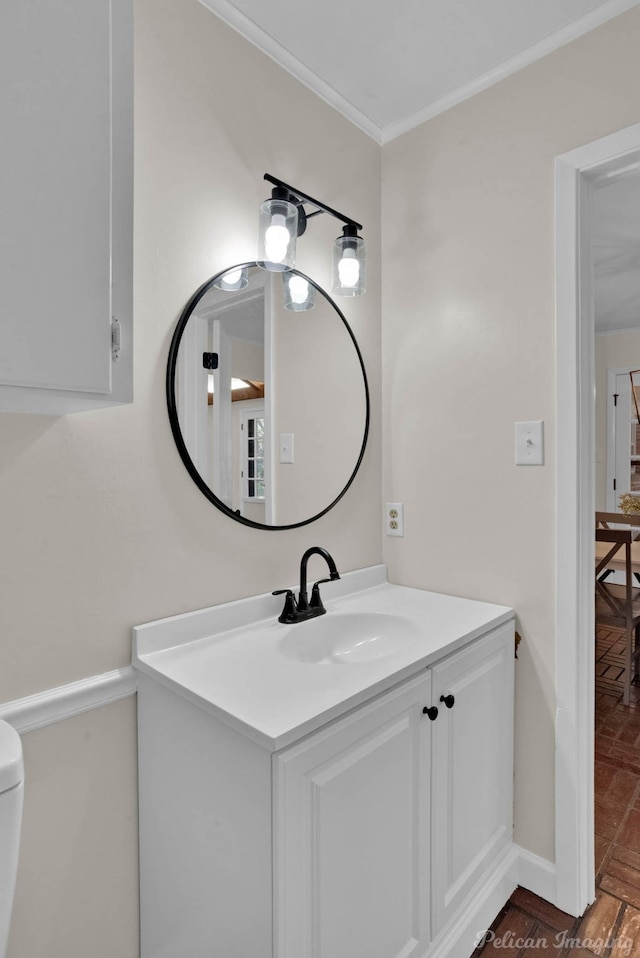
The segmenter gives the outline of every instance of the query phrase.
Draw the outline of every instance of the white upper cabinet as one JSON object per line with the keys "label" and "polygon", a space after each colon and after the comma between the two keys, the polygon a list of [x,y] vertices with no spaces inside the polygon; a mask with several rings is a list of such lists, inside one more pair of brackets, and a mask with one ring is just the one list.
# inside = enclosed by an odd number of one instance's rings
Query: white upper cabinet
{"label": "white upper cabinet", "polygon": [[[0,330],[0,410],[59,414],[132,401],[132,329],[133,31],[132,0],[5,0],[0,5],[0,120],[3,140],[0,152]],[[118,320],[122,346],[117,360],[112,349],[112,319]]]}

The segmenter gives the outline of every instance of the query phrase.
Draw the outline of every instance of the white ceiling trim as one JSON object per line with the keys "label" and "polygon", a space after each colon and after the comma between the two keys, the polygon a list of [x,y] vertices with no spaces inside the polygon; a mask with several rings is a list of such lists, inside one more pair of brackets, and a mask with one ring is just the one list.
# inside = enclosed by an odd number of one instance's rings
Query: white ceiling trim
{"label": "white ceiling trim", "polygon": [[383,142],[383,130],[304,64],[227,0],[199,0],[203,5],[216,14],[229,26],[238,32],[290,74],[340,113],[379,144]]}
{"label": "white ceiling trim", "polygon": [[640,0],[610,0],[476,79],[402,120],[382,128],[363,113],[233,5],[229,0],[198,0],[205,6],[318,96],[343,115],[356,126],[381,145],[385,144],[511,75],[638,4]]}
{"label": "white ceiling trim", "polygon": [[383,128],[381,142],[384,144],[479,93],[588,32],[638,4],[640,0],[610,0],[606,3],[535,44],[516,56],[508,60],[455,91],[431,104],[424,109],[396,123],[391,124]]}
{"label": "white ceiling trim", "polygon": [[619,329],[595,331],[595,337],[613,336],[619,334],[636,333],[640,332],[640,326],[636,326],[623,329]]}

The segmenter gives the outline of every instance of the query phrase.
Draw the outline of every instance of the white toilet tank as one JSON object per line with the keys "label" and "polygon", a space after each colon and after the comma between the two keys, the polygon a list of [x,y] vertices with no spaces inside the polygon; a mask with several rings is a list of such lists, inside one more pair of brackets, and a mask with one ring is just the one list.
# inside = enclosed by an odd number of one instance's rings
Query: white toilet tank
{"label": "white toilet tank", "polygon": [[0,958],[5,958],[16,879],[20,836],[22,817],[24,768],[21,741],[16,731],[6,723],[0,720]]}

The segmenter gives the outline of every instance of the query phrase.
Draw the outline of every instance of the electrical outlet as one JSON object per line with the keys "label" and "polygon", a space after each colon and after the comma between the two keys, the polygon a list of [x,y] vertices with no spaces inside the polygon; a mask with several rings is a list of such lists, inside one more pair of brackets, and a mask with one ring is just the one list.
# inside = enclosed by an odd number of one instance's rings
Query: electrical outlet
{"label": "electrical outlet", "polygon": [[389,536],[404,536],[404,524],[403,503],[386,503],[384,513],[385,533]]}

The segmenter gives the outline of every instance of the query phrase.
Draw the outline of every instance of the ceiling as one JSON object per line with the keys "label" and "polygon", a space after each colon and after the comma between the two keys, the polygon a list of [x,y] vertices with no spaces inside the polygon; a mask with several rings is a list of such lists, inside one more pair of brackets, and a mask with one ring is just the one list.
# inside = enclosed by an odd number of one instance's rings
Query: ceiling
{"label": "ceiling", "polygon": [[381,144],[487,87],[636,4],[640,0],[397,0],[392,4],[380,0],[204,0],[200,1]]}
{"label": "ceiling", "polygon": [[[203,4],[382,145],[637,4],[640,0],[397,0],[392,4],[378,0],[200,0]],[[640,175],[616,178],[595,190],[592,247],[595,276],[596,331],[606,332],[640,326]]]}

